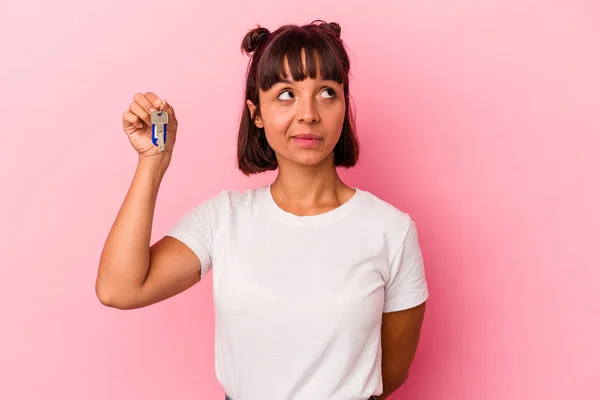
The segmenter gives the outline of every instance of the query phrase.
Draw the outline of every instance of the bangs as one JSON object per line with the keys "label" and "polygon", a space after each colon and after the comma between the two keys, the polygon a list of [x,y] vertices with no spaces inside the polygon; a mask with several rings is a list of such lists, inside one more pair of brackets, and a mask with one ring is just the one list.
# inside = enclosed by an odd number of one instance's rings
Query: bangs
{"label": "bangs", "polygon": [[[313,31],[308,34],[298,30],[291,30],[276,38],[265,50],[257,66],[257,85],[264,91],[269,90],[272,86],[281,81],[290,78],[295,81],[301,81],[309,77],[313,79],[320,78],[326,80],[333,80],[346,86],[348,71],[339,53],[338,45],[332,38],[325,34]],[[303,52],[305,59],[303,63]]]}

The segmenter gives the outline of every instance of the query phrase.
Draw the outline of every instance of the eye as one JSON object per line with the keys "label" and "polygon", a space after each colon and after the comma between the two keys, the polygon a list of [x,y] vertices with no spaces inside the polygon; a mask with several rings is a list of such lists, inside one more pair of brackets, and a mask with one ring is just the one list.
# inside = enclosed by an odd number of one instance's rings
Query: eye
{"label": "eye", "polygon": [[336,93],[334,89],[332,88],[328,88],[324,90],[323,93],[325,93],[329,92],[327,96],[325,97],[330,99],[335,97],[336,95]]}
{"label": "eye", "polygon": [[[280,92],[278,96],[278,99],[281,100],[291,100],[293,97],[293,93],[289,90],[285,90],[281,92]],[[282,95],[287,94],[285,93],[289,94],[289,97],[287,98],[284,96]]]}

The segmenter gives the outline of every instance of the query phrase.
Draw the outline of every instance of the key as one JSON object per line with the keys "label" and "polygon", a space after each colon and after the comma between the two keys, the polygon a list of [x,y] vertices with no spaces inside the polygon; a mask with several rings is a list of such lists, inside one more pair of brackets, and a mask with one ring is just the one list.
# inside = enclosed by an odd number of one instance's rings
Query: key
{"label": "key", "polygon": [[152,132],[152,136],[153,144],[158,147],[160,152],[164,152],[165,148],[165,144],[167,139],[167,131],[168,115],[166,111],[159,110],[151,113]]}

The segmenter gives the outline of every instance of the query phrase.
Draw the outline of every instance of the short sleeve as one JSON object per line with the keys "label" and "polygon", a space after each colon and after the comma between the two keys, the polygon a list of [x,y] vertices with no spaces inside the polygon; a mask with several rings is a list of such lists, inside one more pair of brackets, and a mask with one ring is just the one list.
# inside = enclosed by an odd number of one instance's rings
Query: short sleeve
{"label": "short sleeve", "polygon": [[385,295],[384,312],[398,311],[421,305],[429,296],[422,254],[419,243],[417,230],[415,222],[411,220],[410,225],[402,245],[392,261],[390,268],[390,274],[385,289]]}
{"label": "short sleeve", "polygon": [[196,255],[200,261],[201,265],[201,272],[200,276],[203,277],[212,267],[212,259],[213,241],[215,229],[218,225],[217,223],[221,206],[222,195],[217,195],[203,202],[189,211],[167,232],[167,236],[177,239],[189,247]]}

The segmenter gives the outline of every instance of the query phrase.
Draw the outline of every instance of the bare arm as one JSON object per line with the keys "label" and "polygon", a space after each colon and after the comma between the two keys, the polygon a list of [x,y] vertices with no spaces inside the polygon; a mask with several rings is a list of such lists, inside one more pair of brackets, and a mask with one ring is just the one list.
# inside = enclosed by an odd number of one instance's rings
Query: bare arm
{"label": "bare arm", "polygon": [[[106,240],[100,259],[95,289],[97,296],[102,304],[121,309],[140,308],[168,298],[188,288],[200,280],[200,261],[193,251],[176,239],[167,236],[150,247],[151,231],[157,196],[161,182],[170,162],[175,142],[178,123],[173,109],[167,102],[150,92],[145,94],[137,93],[128,110],[123,115],[123,127],[132,145],[139,155],[139,160],[132,183]],[[164,152],[160,152],[152,142],[152,132],[150,114],[160,107],[168,113],[167,138]]]}
{"label": "bare arm", "polygon": [[419,340],[426,307],[425,302],[420,305],[412,308],[396,312],[384,313],[383,316],[381,336],[382,344],[382,364],[383,392],[376,400],[382,400],[387,398],[407,380],[410,366],[414,358]]}
{"label": "bare arm", "polygon": [[161,301],[189,288],[200,280],[200,262],[195,254],[185,245],[176,239],[166,236],[151,247],[149,246],[153,217],[159,187],[164,173],[158,165],[140,160],[133,181],[109,234],[100,258],[96,287],[96,293],[99,299],[104,305],[121,309],[129,309],[143,307]]}

